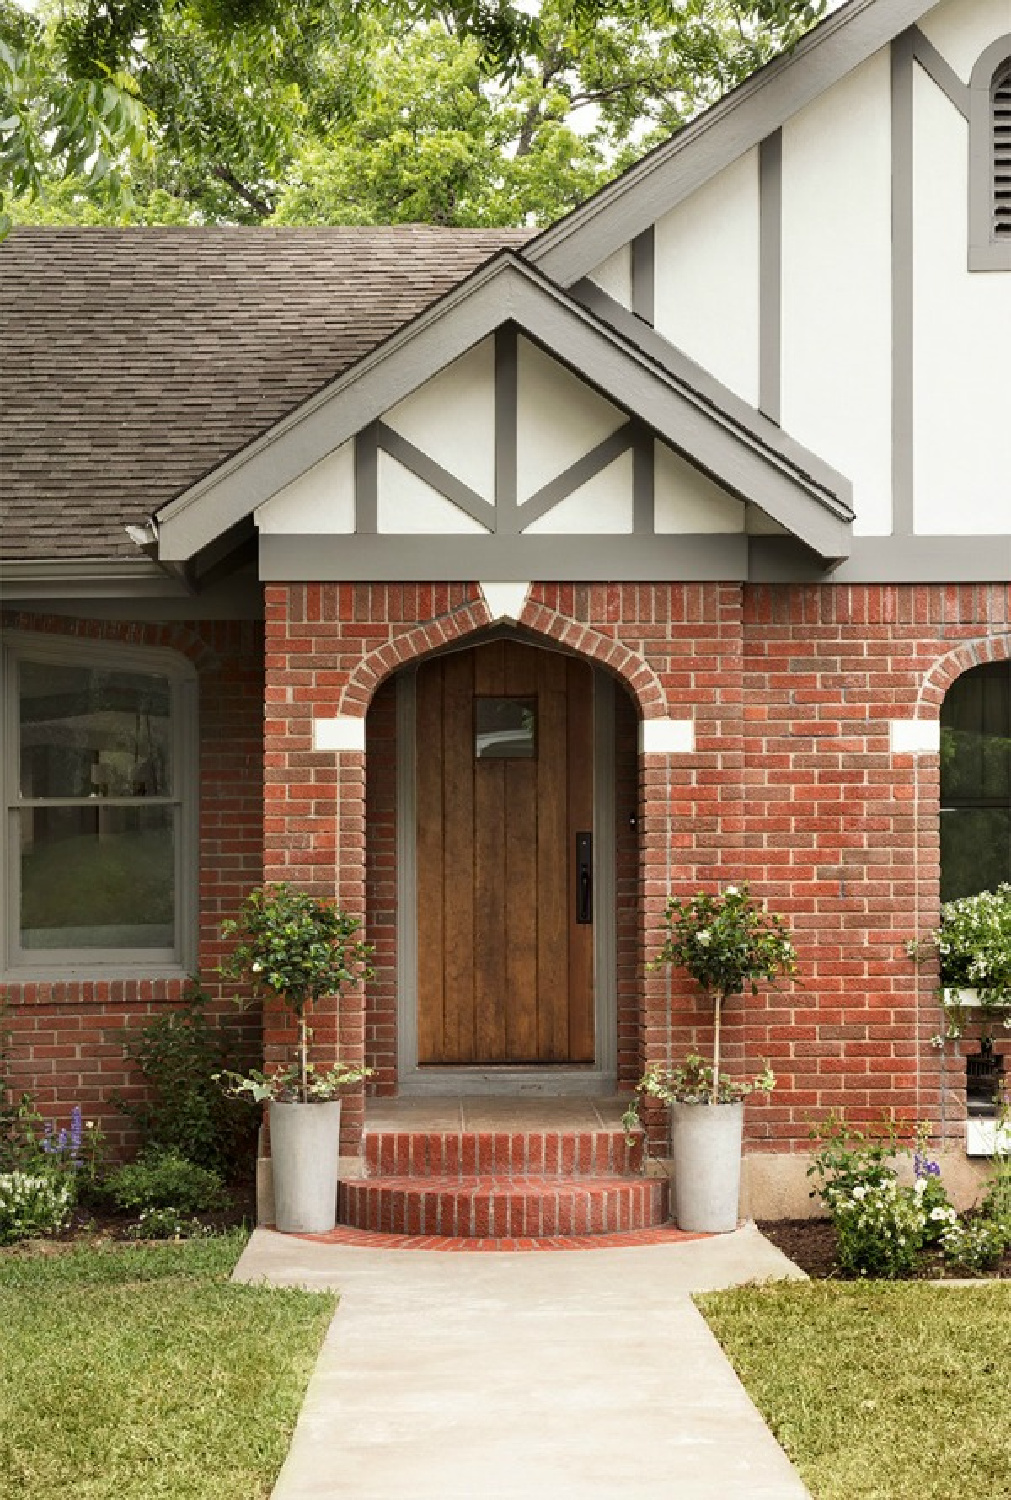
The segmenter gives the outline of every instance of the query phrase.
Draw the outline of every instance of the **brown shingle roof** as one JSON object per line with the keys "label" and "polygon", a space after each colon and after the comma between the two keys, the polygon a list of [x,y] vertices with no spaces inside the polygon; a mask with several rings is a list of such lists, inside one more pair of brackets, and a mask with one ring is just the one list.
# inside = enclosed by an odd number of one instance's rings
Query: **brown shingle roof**
{"label": "brown shingle roof", "polygon": [[144,519],[352,364],[504,246],[517,246],[530,237],[521,230],[452,230],[407,226],[386,228],[260,229],[17,229],[0,248],[0,555],[9,558],[137,558],[122,526]]}

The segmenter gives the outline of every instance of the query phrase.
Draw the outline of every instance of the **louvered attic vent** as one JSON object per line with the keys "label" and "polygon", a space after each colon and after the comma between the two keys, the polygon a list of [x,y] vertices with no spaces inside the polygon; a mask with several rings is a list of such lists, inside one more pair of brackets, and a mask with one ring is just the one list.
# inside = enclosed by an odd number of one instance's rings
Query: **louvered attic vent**
{"label": "louvered attic vent", "polygon": [[1011,57],[998,69],[993,81],[992,104],[993,222],[993,234],[998,241],[1011,243]]}

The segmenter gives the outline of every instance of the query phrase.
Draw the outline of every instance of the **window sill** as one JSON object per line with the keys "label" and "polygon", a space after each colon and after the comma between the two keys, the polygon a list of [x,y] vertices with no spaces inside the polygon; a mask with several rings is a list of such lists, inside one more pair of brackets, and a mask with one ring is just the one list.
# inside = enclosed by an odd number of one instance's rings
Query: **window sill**
{"label": "window sill", "polygon": [[192,970],[184,965],[163,962],[125,964],[110,960],[100,964],[28,965],[3,970],[0,974],[0,981],[9,986],[43,984],[57,984],[131,982],[173,982],[186,981],[192,978]]}
{"label": "window sill", "polygon": [[[946,1008],[952,1008],[968,1010],[980,1009],[984,1008],[979,996],[978,990],[974,988],[945,988],[943,992],[943,1001]],[[987,1004],[986,1008],[992,1011],[1011,1011],[1011,1006],[1006,1003]]]}

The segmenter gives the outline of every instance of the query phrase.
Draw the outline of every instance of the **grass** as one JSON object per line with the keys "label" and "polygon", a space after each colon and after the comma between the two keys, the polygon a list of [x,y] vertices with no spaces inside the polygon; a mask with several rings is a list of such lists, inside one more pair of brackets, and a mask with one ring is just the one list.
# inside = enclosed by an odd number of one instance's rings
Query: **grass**
{"label": "grass", "polygon": [[0,1497],[54,1500],[210,1500],[267,1497],[286,1453],[307,1383],[337,1299],[331,1295],[228,1284],[228,1277],[246,1240],[243,1233],[167,1245],[72,1249],[44,1256],[10,1252],[0,1255]]}
{"label": "grass", "polygon": [[751,1287],[699,1297],[699,1306],[766,1421],[800,1471],[815,1500],[963,1500],[968,1494],[1006,1500],[1011,1490],[1011,1285],[990,1282],[970,1288],[948,1288],[922,1283],[813,1283]]}

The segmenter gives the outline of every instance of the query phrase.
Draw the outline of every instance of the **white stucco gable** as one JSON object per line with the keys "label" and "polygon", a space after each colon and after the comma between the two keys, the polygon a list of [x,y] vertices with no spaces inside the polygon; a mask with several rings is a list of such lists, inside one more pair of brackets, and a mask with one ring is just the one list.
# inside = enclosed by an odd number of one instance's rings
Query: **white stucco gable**
{"label": "white stucco gable", "polygon": [[786,56],[771,64],[586,205],[533,242],[526,253],[613,325],[673,366],[687,356],[741,400],[853,482],[854,546],[836,578],[885,578],[1005,575],[1011,560],[1011,480],[1008,475],[1006,423],[1011,404],[1011,225],[994,227],[1002,201],[995,78],[1011,63],[1010,0],[945,0],[933,5],[895,0],[852,0]]}

